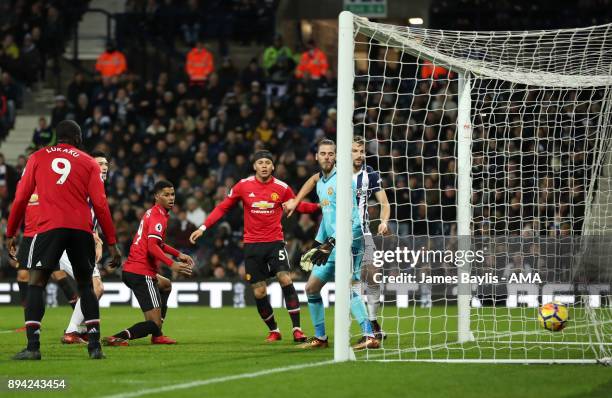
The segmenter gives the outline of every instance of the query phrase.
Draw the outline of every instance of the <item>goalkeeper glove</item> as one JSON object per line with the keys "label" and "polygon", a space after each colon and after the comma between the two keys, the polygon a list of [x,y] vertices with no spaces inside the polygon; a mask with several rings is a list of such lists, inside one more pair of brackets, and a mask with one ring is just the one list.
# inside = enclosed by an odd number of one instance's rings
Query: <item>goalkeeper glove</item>
{"label": "goalkeeper glove", "polygon": [[312,248],[307,252],[302,255],[300,262],[300,267],[306,272],[310,272],[313,268],[314,266],[311,260],[312,255],[316,252],[317,248]]}
{"label": "goalkeeper glove", "polygon": [[311,260],[314,265],[322,265],[326,263],[331,253],[335,246],[335,238],[329,236],[324,243],[317,247],[311,257]]}

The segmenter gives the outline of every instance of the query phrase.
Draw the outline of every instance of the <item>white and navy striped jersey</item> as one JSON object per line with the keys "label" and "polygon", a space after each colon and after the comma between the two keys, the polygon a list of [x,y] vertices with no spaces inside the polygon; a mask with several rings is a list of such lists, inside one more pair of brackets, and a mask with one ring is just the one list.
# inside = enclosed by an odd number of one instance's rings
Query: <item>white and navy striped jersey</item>
{"label": "white and navy striped jersey", "polygon": [[369,227],[368,205],[368,201],[371,195],[381,190],[381,178],[379,173],[370,166],[364,164],[363,168],[358,172],[353,174],[353,181],[356,185],[357,189],[357,202],[362,228],[364,235],[368,235],[371,234]]}

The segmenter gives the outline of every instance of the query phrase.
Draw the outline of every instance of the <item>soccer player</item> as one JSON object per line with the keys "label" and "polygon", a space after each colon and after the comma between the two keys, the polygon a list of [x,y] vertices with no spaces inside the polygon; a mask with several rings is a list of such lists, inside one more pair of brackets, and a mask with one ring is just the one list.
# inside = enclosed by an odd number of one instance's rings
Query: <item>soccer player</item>
{"label": "soccer player", "polygon": [[[363,275],[367,285],[367,306],[368,314],[375,336],[379,340],[386,338],[377,320],[378,312],[380,305],[381,286],[373,280],[376,269],[373,264],[374,253],[376,249],[369,226],[368,201],[373,194],[381,206],[380,215],[380,222],[377,233],[382,236],[388,232],[388,222],[390,214],[390,207],[386,193],[381,187],[381,179],[379,173],[365,163],[365,143],[361,137],[355,137],[352,145],[353,181],[357,188],[356,198],[364,237],[365,248],[362,263]],[[293,213],[297,202],[301,200],[315,188],[319,178],[319,174],[315,174],[306,182],[295,198],[287,202],[285,206],[289,216]]]}
{"label": "soccer player", "polygon": [[[86,327],[81,326],[84,321],[84,316],[81,307],[80,298],[74,307],[72,315],[68,325],[61,339],[62,343],[67,344],[73,344],[86,343]],[[101,180],[106,182],[109,164],[107,155],[99,151],[94,151],[91,155],[99,166]],[[98,233],[97,229],[98,223],[92,213],[93,229],[93,234],[95,242],[95,265],[98,264],[102,255],[103,243]],[[92,281],[94,292],[98,302],[105,291],[103,285],[98,267],[96,265],[93,270]],[[60,269],[75,278],[72,266],[65,250],[60,259]]]}
{"label": "soccer player", "polygon": [[[36,232],[38,222],[39,212],[38,193],[33,193],[26,208],[25,215],[25,224],[23,233],[16,256],[17,264],[17,281],[19,289],[21,303],[25,310],[26,301],[29,276],[29,267],[28,262],[31,244]],[[66,272],[59,270],[52,273],[52,277],[62,290],[68,301],[73,308],[78,299],[78,297],[67,277]],[[26,331],[25,327],[17,329],[17,331]]]}
{"label": "soccer player", "polygon": [[[299,299],[289,273],[290,266],[286,250],[281,222],[283,212],[282,203],[294,197],[294,192],[287,184],[273,177],[274,166],[272,154],[268,151],[260,151],[254,154],[253,167],[256,174],[238,182],[230,191],[228,195],[211,213],[202,226],[191,234],[190,240],[193,244],[206,230],[211,227],[237,203],[242,200],[244,211],[244,242],[246,278],[250,283],[254,294],[259,315],[269,328],[269,333],[265,341],[272,342],[282,339],[267,293],[267,279],[276,276],[281,286],[293,327],[293,338],[295,342],[307,341],[301,329]],[[296,207],[299,212],[309,213],[317,211],[319,207],[317,204],[301,202]]]}
{"label": "soccer player", "polygon": [[[163,335],[161,331],[167,308],[167,302],[170,291],[170,281],[158,274],[158,261],[186,276],[191,276],[194,263],[191,257],[164,243],[170,211],[174,205],[175,193],[173,185],[169,181],[161,180],[154,185],[155,205],[145,212],[133,241],[128,258],[123,267],[122,280],[133,292],[137,299],[146,320],[136,324],[112,336],[103,338],[104,345],[115,346],[128,346],[128,341],[151,335],[151,344],[176,344],[175,340]],[[164,254],[169,254],[179,260],[175,262]]]}
{"label": "soccer player", "polygon": [[[323,218],[315,240],[321,244],[310,251],[308,256],[314,267],[306,285],[309,309],[316,334],[299,347],[307,349],[328,348],[328,340],[325,330],[324,307],[320,292],[324,285],[328,282],[334,280],[335,272],[335,256],[336,192],[337,188],[335,163],[336,157],[336,145],[332,140],[324,139],[319,142],[316,157],[321,169],[316,185],[317,193],[323,213]],[[353,267],[351,305],[351,312],[361,327],[364,338],[352,347],[356,349],[372,349],[379,348],[380,344],[373,334],[372,326],[368,319],[367,312],[361,296],[361,262],[363,255],[363,233],[355,195],[353,201],[352,228],[353,236],[352,250],[353,254]],[[354,182],[353,189],[357,189]]]}
{"label": "soccer player", "polygon": [[57,145],[40,149],[30,156],[18,187],[8,222],[6,245],[11,256],[16,256],[15,237],[18,226],[22,223],[28,202],[35,188],[38,192],[40,209],[38,225],[30,250],[30,269],[28,293],[25,314],[25,321],[28,343],[27,347],[12,358],[18,360],[41,360],[40,345],[40,327],[45,309],[43,297],[45,287],[52,272],[57,269],[61,255],[66,250],[73,266],[88,332],[88,352],[91,359],[104,359],[100,344],[99,306],[94,293],[91,279],[95,260],[95,242],[91,231],[93,227],[89,199],[107,240],[111,256],[110,266],[119,266],[122,257],[116,246],[116,237],[100,174],[99,167],[91,157],[77,148],[82,142],[81,128],[73,121],[64,120],[56,126]]}

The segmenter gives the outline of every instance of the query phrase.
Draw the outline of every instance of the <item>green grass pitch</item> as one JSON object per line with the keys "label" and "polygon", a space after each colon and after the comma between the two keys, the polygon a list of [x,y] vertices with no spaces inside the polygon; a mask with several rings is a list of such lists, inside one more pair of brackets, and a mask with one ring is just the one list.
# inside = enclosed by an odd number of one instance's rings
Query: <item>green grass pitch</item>
{"label": "green grass pitch", "polygon": [[[333,349],[305,352],[295,348],[290,338],[290,323],[285,310],[276,310],[276,316],[286,339],[273,345],[263,342],[266,331],[254,308],[236,309],[232,308],[214,309],[199,307],[184,307],[169,310],[164,332],[180,342],[175,346],[151,346],[146,339],[134,342],[128,347],[105,347],[106,361],[89,361],[85,346],[64,346],[59,341],[70,313],[69,307],[47,309],[42,330],[42,361],[19,362],[10,360],[11,355],[25,347],[25,334],[11,331],[22,324],[23,316],[21,307],[0,307],[0,397],[81,396],[85,397],[132,396],[163,397],[375,397],[519,397],[523,398],[548,396],[581,398],[610,397],[612,389],[612,370],[598,365],[522,365],[359,361],[339,364],[331,363],[303,368],[299,366],[332,360]],[[419,344],[436,343],[452,336],[437,329],[441,311],[433,308],[431,321],[436,334],[401,334],[412,325],[418,325],[411,314],[424,315],[431,310],[410,309],[397,313],[396,309],[386,308],[386,317],[400,315],[400,325],[387,321],[386,327],[392,334],[385,344],[390,353],[397,344],[398,335],[403,344],[411,339]],[[55,392],[8,392],[6,386],[7,378],[65,378],[69,385],[66,390]],[[142,319],[139,309],[124,307],[102,309],[102,335],[109,335]],[[308,334],[312,331],[307,311],[302,311],[304,329]],[[506,312],[509,320],[506,327],[512,329],[512,313]],[[332,325],[332,310],[327,310],[328,326]],[[255,371],[263,374],[250,377]]]}

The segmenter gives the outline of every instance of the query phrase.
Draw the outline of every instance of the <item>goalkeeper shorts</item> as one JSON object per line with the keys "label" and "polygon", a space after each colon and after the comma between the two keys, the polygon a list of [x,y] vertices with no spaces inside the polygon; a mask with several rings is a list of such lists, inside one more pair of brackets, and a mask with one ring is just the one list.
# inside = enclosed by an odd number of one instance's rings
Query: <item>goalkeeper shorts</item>
{"label": "goalkeeper shorts", "polygon": [[[315,266],[312,271],[312,275],[316,277],[324,283],[334,281],[335,277],[335,256],[333,260],[329,260],[323,265],[319,266]],[[352,281],[361,281],[361,268],[363,256],[363,244],[358,246],[352,246],[353,260],[353,264]]]}

